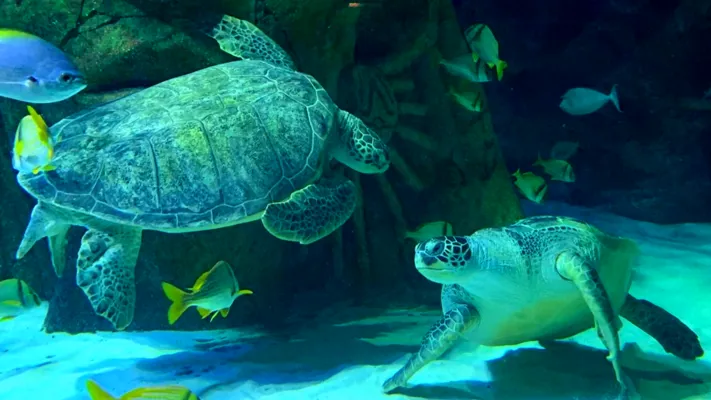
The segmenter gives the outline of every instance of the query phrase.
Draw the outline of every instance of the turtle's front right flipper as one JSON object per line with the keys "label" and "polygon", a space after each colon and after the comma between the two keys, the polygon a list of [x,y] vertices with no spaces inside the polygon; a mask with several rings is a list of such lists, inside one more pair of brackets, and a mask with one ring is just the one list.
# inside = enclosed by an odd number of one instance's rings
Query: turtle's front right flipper
{"label": "turtle's front right flipper", "polygon": [[294,62],[287,52],[282,49],[279,45],[256,26],[248,21],[227,15],[211,14],[206,14],[189,23],[216,41],[224,52],[241,59],[260,60],[292,70],[296,69]]}
{"label": "turtle's front right flipper", "polygon": [[479,322],[479,313],[472,305],[461,304],[456,306],[449,311],[434,325],[430,329],[423,339],[419,352],[411,356],[405,365],[383,384],[382,388],[385,393],[390,392],[399,387],[405,386],[410,378],[427,364],[437,359],[454,345],[461,335]]}
{"label": "turtle's front right flipper", "polygon": [[125,226],[113,225],[101,230],[89,229],[83,236],[77,259],[76,281],[79,287],[84,291],[96,313],[110,321],[117,330],[123,330],[132,322],[134,313],[136,292],[135,285],[135,269],[141,242],[141,230]]}

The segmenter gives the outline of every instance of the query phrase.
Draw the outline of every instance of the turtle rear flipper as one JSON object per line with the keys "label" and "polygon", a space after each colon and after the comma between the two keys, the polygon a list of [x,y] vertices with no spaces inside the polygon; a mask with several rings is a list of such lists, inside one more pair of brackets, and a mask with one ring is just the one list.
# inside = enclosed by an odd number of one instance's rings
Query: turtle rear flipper
{"label": "turtle rear flipper", "polygon": [[110,321],[117,330],[123,330],[132,322],[134,313],[136,292],[135,285],[135,267],[141,243],[141,230],[125,226],[113,225],[102,230],[90,229],[83,236],[77,260],[77,273],[76,280],[79,287],[84,291],[96,313]]}
{"label": "turtle rear flipper", "polygon": [[625,318],[651,336],[662,345],[665,351],[685,360],[693,360],[704,355],[704,351],[697,336],[689,327],[676,317],[662,308],[648,301],[638,299],[628,294],[620,313]]}
{"label": "turtle rear flipper", "polygon": [[33,247],[36,242],[45,237],[48,238],[53,268],[58,276],[61,276],[66,263],[66,240],[67,234],[71,225],[65,221],[55,208],[50,206],[43,202],[39,202],[33,209],[30,220],[16,254],[17,259],[23,258],[28,251]]}
{"label": "turtle rear flipper", "polygon": [[295,64],[287,52],[282,49],[279,45],[256,26],[248,21],[227,15],[213,14],[206,14],[198,19],[190,21],[191,25],[215,40],[223,51],[233,56],[243,59],[264,61],[276,66],[283,67],[292,70],[296,70]]}
{"label": "turtle rear flipper", "polygon": [[273,235],[282,240],[293,241],[303,244],[310,244],[330,234],[348,220],[354,211],[356,204],[356,188],[352,181],[344,180],[324,181],[309,185],[300,190],[293,192],[287,200],[269,204],[266,208],[261,220],[266,229]]}
{"label": "turtle rear flipper", "polygon": [[633,385],[623,372],[619,361],[620,345],[618,331],[618,318],[614,311],[608,294],[596,269],[579,254],[572,252],[564,252],[556,258],[556,269],[563,278],[569,280],[576,285],[593,316],[597,332],[609,352],[607,359],[612,363],[616,378],[622,389],[621,398],[626,399],[636,397],[636,391]]}

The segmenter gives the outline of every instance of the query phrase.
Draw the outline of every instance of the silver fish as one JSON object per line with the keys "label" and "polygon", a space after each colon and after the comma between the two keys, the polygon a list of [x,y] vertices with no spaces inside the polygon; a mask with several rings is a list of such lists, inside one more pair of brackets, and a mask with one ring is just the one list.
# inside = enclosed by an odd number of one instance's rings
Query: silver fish
{"label": "silver fish", "polygon": [[87,86],[86,79],[76,66],[60,49],[43,39],[25,32],[8,29],[0,29],[0,96],[28,103],[50,103],[62,101],[75,95]]}

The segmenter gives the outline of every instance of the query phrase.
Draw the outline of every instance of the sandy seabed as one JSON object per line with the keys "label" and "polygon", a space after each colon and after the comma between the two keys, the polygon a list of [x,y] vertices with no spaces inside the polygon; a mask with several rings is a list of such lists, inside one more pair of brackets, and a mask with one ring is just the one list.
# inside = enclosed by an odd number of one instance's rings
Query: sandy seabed
{"label": "sandy seabed", "polygon": [[[188,386],[204,400],[297,400],[460,399],[527,400],[586,400],[614,398],[618,388],[601,343],[592,330],[543,348],[537,341],[509,347],[480,347],[472,353],[464,342],[449,358],[428,365],[410,381],[409,387],[388,396],[381,393],[381,384],[403,365],[409,353],[416,351],[422,336],[441,313],[437,309],[372,309],[354,308],[324,313],[318,324],[287,337],[272,337],[249,331],[234,331],[107,333],[72,335],[43,333],[40,328],[47,308],[41,307],[0,325],[0,400],[50,400],[89,399],[84,387],[87,379],[93,379],[117,396],[137,386],[175,384]],[[551,202],[544,206],[525,205],[529,214],[569,215],[584,219],[605,231],[635,239],[642,251],[631,292],[635,297],[647,299],[675,314],[696,331],[706,350],[711,349],[711,224],[657,225]],[[690,363],[668,355],[653,339],[627,321],[620,334],[623,343],[622,364],[643,400],[711,399],[711,364],[708,356]]]}

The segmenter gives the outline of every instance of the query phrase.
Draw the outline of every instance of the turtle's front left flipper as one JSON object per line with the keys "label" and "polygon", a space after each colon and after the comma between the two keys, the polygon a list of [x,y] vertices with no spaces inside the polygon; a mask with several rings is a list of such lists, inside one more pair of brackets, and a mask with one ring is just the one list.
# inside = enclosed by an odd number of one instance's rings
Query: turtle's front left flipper
{"label": "turtle's front left flipper", "polygon": [[304,244],[310,244],[330,234],[348,220],[354,211],[356,204],[356,187],[351,181],[342,179],[327,180],[323,179],[319,182],[311,184],[300,190],[294,191],[287,200],[269,204],[266,208],[261,220],[266,229],[273,235],[282,240],[295,241]]}
{"label": "turtle's front left flipper", "polygon": [[134,313],[136,292],[134,273],[141,242],[141,230],[127,226],[111,225],[102,230],[90,229],[83,236],[77,260],[76,280],[79,287],[84,291],[96,313],[110,321],[117,330],[123,330],[132,322]]}
{"label": "turtle's front left flipper", "polygon": [[563,278],[571,281],[576,285],[593,316],[598,333],[609,353],[607,359],[612,363],[615,373],[616,379],[622,387],[623,398],[627,399],[636,391],[627,377],[624,374],[621,368],[619,359],[620,349],[620,343],[618,333],[618,318],[614,311],[608,294],[596,269],[591,264],[578,254],[573,252],[564,252],[556,258],[556,269]]}
{"label": "turtle's front left flipper", "polygon": [[392,391],[397,388],[405,386],[410,378],[427,364],[437,359],[454,345],[461,335],[479,322],[479,313],[472,305],[460,304],[450,310],[434,325],[430,329],[423,339],[419,352],[411,356],[405,365],[383,384],[383,391],[387,393]]}

